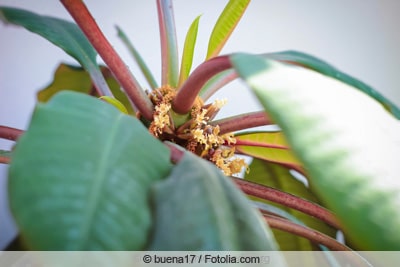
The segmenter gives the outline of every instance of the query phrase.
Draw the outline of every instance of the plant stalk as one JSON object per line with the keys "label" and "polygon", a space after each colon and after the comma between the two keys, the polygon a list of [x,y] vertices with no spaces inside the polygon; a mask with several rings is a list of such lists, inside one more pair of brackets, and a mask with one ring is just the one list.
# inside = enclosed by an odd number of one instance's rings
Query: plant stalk
{"label": "plant stalk", "polygon": [[187,114],[192,107],[194,102],[200,91],[207,81],[215,75],[225,70],[229,69],[233,66],[230,61],[229,56],[219,56],[204,62],[196,68],[186,81],[178,91],[172,103],[172,108],[176,113],[181,114]]}
{"label": "plant stalk", "polygon": [[124,89],[129,98],[144,118],[151,120],[153,115],[153,105],[135,78],[103,34],[92,16],[82,0],[60,0],[67,10],[71,15],[99,54],[112,72],[116,79]]}
{"label": "plant stalk", "polygon": [[22,130],[18,129],[0,125],[0,138],[9,140],[14,141],[15,141],[25,132]]}
{"label": "plant stalk", "polygon": [[0,164],[9,164],[10,162],[10,158],[2,156],[0,156]]}
{"label": "plant stalk", "polygon": [[258,111],[256,112],[246,113],[210,122],[211,125],[219,125],[220,130],[220,134],[223,134],[241,130],[259,126],[272,125],[273,123],[264,111]]}
{"label": "plant stalk", "polygon": [[332,213],[324,208],[316,204],[298,197],[281,191],[273,188],[254,183],[238,178],[232,177],[234,181],[244,193],[253,196],[276,203],[283,205],[287,207],[295,209],[304,213],[315,217],[336,228],[337,229],[341,229],[340,223]]}
{"label": "plant stalk", "polygon": [[340,243],[336,240],[329,236],[317,231],[304,226],[299,225],[285,219],[272,215],[267,214],[263,214],[266,221],[270,227],[281,230],[300,236],[304,237],[317,244],[321,244],[334,251],[351,251],[351,249],[343,244]]}

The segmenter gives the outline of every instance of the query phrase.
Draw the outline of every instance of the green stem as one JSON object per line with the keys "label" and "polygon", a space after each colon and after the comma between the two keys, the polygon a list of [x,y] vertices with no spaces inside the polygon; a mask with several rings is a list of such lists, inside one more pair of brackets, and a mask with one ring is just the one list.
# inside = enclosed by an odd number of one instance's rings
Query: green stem
{"label": "green stem", "polygon": [[18,129],[0,125],[0,138],[6,139],[8,140],[15,141],[25,132],[22,130]]}
{"label": "green stem", "polygon": [[85,5],[82,0],[60,0],[97,51],[104,61],[108,66],[117,80],[123,88],[132,102],[140,112],[146,119],[151,120],[153,115],[153,105],[141,87],[122,60],[100,30],[94,19]]}
{"label": "green stem", "polygon": [[278,190],[273,188],[254,183],[238,178],[233,178],[234,182],[240,187],[243,192],[249,195],[257,197],[262,199],[271,201],[285,206],[291,208],[295,209],[307,214],[315,217],[338,229],[341,229],[340,223],[332,213],[324,208],[316,204],[298,197]]}
{"label": "green stem", "polygon": [[271,120],[264,111],[259,111],[255,112],[247,113],[218,120],[213,121],[209,124],[214,125],[219,125],[220,133],[223,134],[241,130],[259,126],[271,125],[273,124]]}
{"label": "green stem", "polygon": [[200,91],[206,82],[211,78],[217,74],[225,70],[232,68],[232,65],[230,61],[229,56],[219,56],[204,62],[193,71],[193,72],[179,90],[176,95],[172,103],[172,109],[177,113],[181,114],[185,114],[189,112],[192,107],[195,100]]}
{"label": "green stem", "polygon": [[159,87],[153,75],[145,62],[137,50],[130,41],[126,35],[120,27],[116,26],[117,31],[118,35],[122,41],[128,49],[141,70],[147,81],[152,89],[155,89]]}

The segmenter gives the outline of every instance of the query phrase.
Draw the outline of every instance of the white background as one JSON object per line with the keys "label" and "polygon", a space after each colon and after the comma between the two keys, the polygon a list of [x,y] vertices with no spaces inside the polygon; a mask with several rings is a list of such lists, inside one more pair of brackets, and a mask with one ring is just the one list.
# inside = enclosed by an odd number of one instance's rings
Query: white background
{"label": "white background", "polygon": [[[394,0],[338,0],[334,1],[304,0],[300,1],[290,0],[253,0],[234,33],[222,53],[241,52],[260,53],[287,50],[298,50],[312,54],[336,66],[343,71],[360,79],[375,88],[400,106],[400,91],[397,86],[400,82],[400,32],[398,28],[400,24],[400,1]],[[34,105],[36,92],[50,83],[54,71],[61,62],[77,63],[61,50],[41,38],[20,28],[0,24],[0,124],[25,129]],[[148,64],[158,79],[160,75],[160,53],[158,33],[158,25],[155,1],[133,1],[123,0],[107,1],[85,0],[101,28],[137,78],[145,85],[145,81],[122,43],[116,36],[114,25],[118,25],[125,31]],[[179,48],[181,52],[186,32],[193,19],[201,13],[197,49],[194,64],[199,64],[204,59],[209,35],[213,24],[227,1],[217,0],[175,0],[174,4]],[[220,115],[224,116],[249,111],[258,110],[257,104],[252,96],[240,82],[236,82],[219,93],[217,97],[228,96],[229,103]],[[4,246],[15,234],[15,228],[10,218],[5,194],[7,166],[0,164],[0,247]],[[0,0],[1,5],[20,7],[42,14],[71,19],[59,1],[5,0]],[[0,149],[8,149],[13,143],[0,140]]]}

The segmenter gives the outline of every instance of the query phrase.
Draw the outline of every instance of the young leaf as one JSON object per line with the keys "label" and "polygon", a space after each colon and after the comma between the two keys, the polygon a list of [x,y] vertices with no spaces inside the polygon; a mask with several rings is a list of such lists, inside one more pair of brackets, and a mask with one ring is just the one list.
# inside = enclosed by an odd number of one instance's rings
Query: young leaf
{"label": "young leaf", "polygon": [[66,91],[58,94],[45,104],[38,104],[27,132],[20,138],[13,155],[9,173],[10,180],[9,184],[10,206],[23,239],[30,249],[37,250],[139,250],[145,248],[152,224],[148,197],[149,189],[152,183],[168,175],[172,166],[169,159],[169,151],[160,142],[153,138],[137,119],[123,114],[112,106],[98,99],[81,94]]}
{"label": "young leaf", "polygon": [[176,87],[178,83],[178,77],[179,73],[178,64],[178,54],[175,25],[173,11],[173,5],[171,0],[157,0],[157,5],[159,24],[160,32],[162,63],[162,85],[169,85],[173,87]]}
{"label": "young leaf", "polygon": [[117,99],[106,96],[103,96],[99,98],[109,103],[115,107],[123,113],[126,114],[128,114],[128,112],[125,106],[119,101]]}
{"label": "young leaf", "polygon": [[398,176],[400,169],[396,155],[400,148],[400,123],[392,116],[376,101],[355,88],[331,78],[303,68],[296,68],[269,60],[259,56],[244,54],[235,54],[231,58],[233,64],[238,73],[254,91],[261,103],[282,129],[289,143],[309,174],[312,187],[321,200],[335,213],[343,224],[345,232],[358,247],[365,250],[400,250],[400,236],[398,232],[400,225],[399,199],[400,187]]}
{"label": "young leaf", "polygon": [[119,36],[130,52],[141,70],[147,81],[152,89],[155,89],[159,87],[153,75],[145,62],[139,53],[130,41],[124,32],[117,25],[116,28]]}
{"label": "young leaf", "polygon": [[201,16],[198,16],[192,23],[187,33],[185,40],[183,52],[182,57],[180,73],[178,85],[179,88],[187,78],[189,76],[192,65],[193,59],[194,50],[196,42],[198,30],[198,26],[199,22]]}
{"label": "young leaf", "polygon": [[235,145],[236,152],[240,153],[271,162],[274,162],[280,164],[298,171],[304,173],[304,171],[301,164],[290,149],[284,136],[282,132],[278,131],[270,132],[267,131],[263,132],[250,132],[240,133],[235,135],[237,142]]}
{"label": "young leaf", "polygon": [[90,74],[90,76],[101,95],[107,95],[111,96],[112,94],[107,85],[96,62],[97,53],[77,25],[67,21],[51,17],[38,15],[34,13],[20,9],[5,7],[0,7],[0,19],[7,23],[10,23],[21,26],[30,31],[38,34],[62,49],[67,53],[78,61]]}
{"label": "young leaf", "polygon": [[269,230],[265,225],[259,213],[252,207],[250,202],[243,194],[220,170],[210,163],[187,152],[173,170],[170,176],[154,185],[152,193],[155,212],[155,230],[150,249],[161,250],[247,250],[253,251],[264,250],[276,250],[275,242]]}
{"label": "young leaf", "polygon": [[[318,200],[314,194],[301,182],[295,179],[291,174],[288,169],[279,165],[271,163],[258,159],[254,159],[249,167],[250,167],[250,172],[245,175],[245,180],[268,186],[302,198],[318,204]],[[316,248],[306,239],[284,232],[273,230],[278,243],[281,250],[297,251],[302,250],[312,250]],[[331,227],[320,221],[299,211],[292,209],[270,202],[266,202],[287,212],[291,215],[303,222],[307,226],[326,234],[330,236],[335,236],[335,230]],[[263,199],[253,198],[258,201],[265,202]]]}
{"label": "young leaf", "polygon": [[246,9],[250,1],[251,0],[230,0],[219,17],[214,27],[209,40],[208,49],[207,53],[206,60],[218,55],[227,41]]}
{"label": "young leaf", "polygon": [[398,119],[400,119],[400,109],[393,103],[377,91],[368,85],[361,81],[347,74],[340,71],[331,65],[311,55],[304,53],[296,51],[283,51],[281,52],[265,54],[263,55],[268,58],[278,60],[287,63],[291,64],[300,65],[341,81],[354,87],[359,89],[365,93],[372,97],[378,101],[389,111]]}

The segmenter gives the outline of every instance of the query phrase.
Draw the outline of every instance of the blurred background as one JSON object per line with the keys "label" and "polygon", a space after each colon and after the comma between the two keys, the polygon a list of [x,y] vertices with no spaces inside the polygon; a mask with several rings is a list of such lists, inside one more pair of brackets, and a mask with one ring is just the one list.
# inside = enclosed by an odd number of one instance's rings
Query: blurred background
{"label": "blurred background", "polygon": [[[221,53],[242,52],[260,53],[287,50],[297,50],[314,55],[332,64],[347,73],[365,82],[379,91],[400,106],[400,91],[397,86],[400,82],[400,32],[398,28],[400,24],[400,1],[394,0],[340,0],[332,1],[304,0],[300,1],[292,0],[253,0],[238,26]],[[26,130],[36,99],[36,93],[51,82],[55,70],[61,62],[78,65],[76,61],[59,49],[40,37],[21,28],[0,24],[0,124]],[[157,14],[155,1],[141,1],[123,0],[107,1],[85,0],[86,3],[100,27],[136,77],[146,87],[145,80],[124,46],[116,34],[115,25],[120,26],[138,49],[156,77],[160,77],[161,69]],[[194,64],[194,68],[204,60],[209,36],[213,26],[227,1],[203,0],[174,0],[175,21],[177,28],[179,52],[183,47],[184,38],[188,28],[195,17],[201,14]],[[229,96],[229,103],[220,113],[221,117],[260,109],[258,104],[246,87],[238,80],[219,92],[215,97],[219,98]],[[9,212],[7,200],[7,166],[0,164],[0,248],[4,247],[16,234],[16,228]],[[72,20],[59,1],[0,0],[0,5],[24,8],[37,13]],[[0,149],[10,149],[13,143],[0,139]]]}

